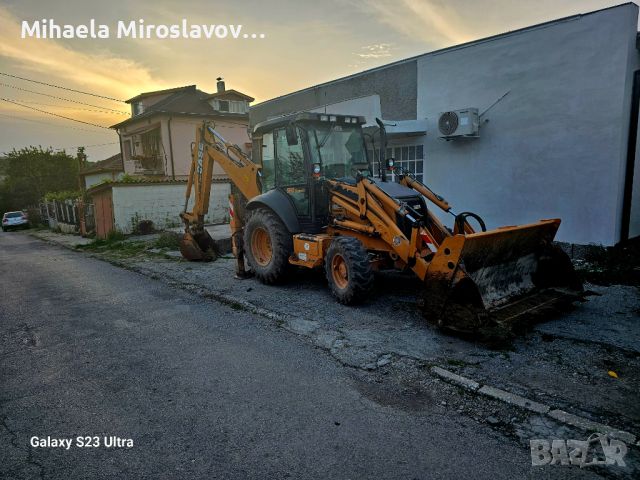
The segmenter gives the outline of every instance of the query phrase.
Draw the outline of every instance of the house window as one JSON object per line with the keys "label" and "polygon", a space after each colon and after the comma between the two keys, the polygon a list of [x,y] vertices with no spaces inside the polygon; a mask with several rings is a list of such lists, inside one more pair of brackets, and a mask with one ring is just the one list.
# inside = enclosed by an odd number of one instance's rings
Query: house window
{"label": "house window", "polygon": [[230,104],[230,112],[233,113],[246,113],[246,102],[244,101],[231,101]]}
{"label": "house window", "polygon": [[127,140],[123,141],[123,150],[124,160],[128,161],[129,160],[131,159],[132,155],[132,147],[131,140]]}
{"label": "house window", "polygon": [[134,116],[141,114],[144,112],[144,104],[143,106],[142,102],[134,102],[132,106]]}
{"label": "house window", "polygon": [[[424,154],[424,146],[420,144],[418,145],[401,145],[388,147],[385,155],[381,156],[383,161],[389,158],[394,158],[396,168],[406,170],[414,176],[418,181],[423,182]],[[374,151],[368,151],[369,155],[372,160],[374,169],[374,176],[379,178],[380,174],[379,167],[379,155],[374,155]],[[388,171],[387,178],[396,181],[396,174]]]}
{"label": "house window", "polygon": [[247,102],[243,101],[229,100],[216,100],[214,104],[214,108],[220,112],[239,113],[243,114],[248,112]]}

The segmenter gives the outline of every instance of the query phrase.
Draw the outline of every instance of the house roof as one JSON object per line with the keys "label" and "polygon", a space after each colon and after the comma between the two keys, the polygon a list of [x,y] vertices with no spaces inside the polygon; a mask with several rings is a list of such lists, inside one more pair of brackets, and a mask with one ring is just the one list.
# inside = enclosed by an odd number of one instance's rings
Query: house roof
{"label": "house roof", "polygon": [[[158,114],[165,114],[195,116],[208,116],[225,117],[243,119],[248,119],[248,114],[244,113],[233,113],[216,111],[207,101],[212,95],[198,89],[193,85],[178,88],[166,98],[147,107],[143,113],[129,118],[110,127],[116,129],[142,119],[148,118]],[[234,90],[229,90],[225,92],[237,92]],[[245,95],[238,92],[237,93],[244,96]]]}
{"label": "house roof", "polygon": [[234,89],[228,89],[230,90],[225,90],[221,92],[214,93],[207,96],[206,99],[218,98],[219,97],[224,96],[229,94],[236,95],[247,100],[247,101],[251,102],[255,100],[254,98],[245,94]]}
{"label": "house roof", "polygon": [[130,103],[135,102],[147,97],[152,96],[164,94],[168,94],[180,91],[187,89],[195,89],[196,85],[189,85],[187,86],[170,88],[170,89],[159,90],[147,92],[144,92],[125,101],[126,103]]}
{"label": "house roof", "polygon": [[104,160],[96,162],[89,162],[84,165],[80,170],[80,174],[85,175],[104,172],[119,171],[123,171],[123,166],[122,157],[120,153],[118,153]]}

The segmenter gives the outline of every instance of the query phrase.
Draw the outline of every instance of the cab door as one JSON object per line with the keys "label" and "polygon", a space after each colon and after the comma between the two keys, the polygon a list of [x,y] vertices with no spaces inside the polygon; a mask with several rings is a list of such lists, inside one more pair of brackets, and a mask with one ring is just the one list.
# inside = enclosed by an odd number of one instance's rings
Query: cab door
{"label": "cab door", "polygon": [[309,176],[306,174],[309,170],[309,166],[304,153],[303,141],[298,128],[294,129],[297,137],[297,144],[291,144],[287,141],[287,137],[285,128],[274,130],[275,164],[276,185],[290,197],[295,208],[298,216],[304,219],[310,219],[310,213]]}

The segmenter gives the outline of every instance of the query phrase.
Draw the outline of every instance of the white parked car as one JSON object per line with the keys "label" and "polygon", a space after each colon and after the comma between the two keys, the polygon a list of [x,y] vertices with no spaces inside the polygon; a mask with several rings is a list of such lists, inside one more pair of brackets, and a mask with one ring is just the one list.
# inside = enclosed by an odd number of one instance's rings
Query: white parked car
{"label": "white parked car", "polygon": [[10,229],[25,228],[29,228],[29,221],[27,216],[25,212],[19,211],[15,211],[13,212],[7,212],[3,214],[2,221],[2,231],[6,232]]}

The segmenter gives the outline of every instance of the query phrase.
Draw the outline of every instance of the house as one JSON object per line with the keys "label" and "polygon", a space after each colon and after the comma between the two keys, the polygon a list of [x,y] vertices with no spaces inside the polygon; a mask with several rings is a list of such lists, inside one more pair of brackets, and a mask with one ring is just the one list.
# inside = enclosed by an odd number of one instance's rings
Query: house
{"label": "house", "polygon": [[[563,219],[557,239],[575,244],[600,244],[609,246],[640,235],[640,146],[637,141],[640,88],[640,55],[638,49],[638,7],[631,2],[617,6],[564,18],[434,51],[284,95],[251,107],[251,125],[273,117],[304,110],[363,115],[372,129],[377,116],[389,124],[390,146],[383,156],[394,157],[397,165],[409,171],[451,202],[455,211],[471,210],[484,218],[489,228],[557,217]],[[451,111],[458,111],[456,118],[469,121],[471,136],[446,136]],[[464,115],[464,110],[478,108],[478,117]]]}
{"label": "house", "polygon": [[[217,93],[210,94],[198,89],[195,85],[142,93],[126,101],[131,105],[131,118],[112,126],[120,136],[121,157],[124,175],[109,182],[95,183],[86,192],[92,199],[95,216],[95,231],[98,238],[104,238],[113,230],[128,233],[134,232],[141,221],[151,221],[157,229],[179,226],[180,222],[179,213],[184,210],[186,185],[191,163],[191,148],[194,141],[196,128],[204,121],[213,123],[216,129],[226,140],[239,146],[246,151],[250,152],[250,142],[248,133],[249,117],[249,106],[253,98],[236,90],[226,90],[224,80],[217,78]],[[210,197],[209,212],[205,220],[208,224],[228,222],[228,196],[230,192],[230,185],[222,169],[216,165],[213,178],[214,185]]]}
{"label": "house", "polygon": [[[112,126],[119,134],[125,173],[132,175],[157,176],[177,180],[186,179],[189,173],[191,158],[191,146],[194,141],[196,128],[204,121],[212,122],[219,133],[228,141],[249,151],[250,139],[248,134],[249,116],[249,106],[254,98],[232,89],[226,90],[224,80],[217,78],[217,92],[212,94],[197,89],[195,85],[142,93],[126,101],[131,105],[131,118]],[[224,172],[219,167],[214,172],[214,176],[224,179]]]}
{"label": "house", "polygon": [[79,173],[85,190],[97,184],[102,183],[107,180],[114,181],[122,177],[124,171],[121,154],[119,153],[104,160],[96,162],[88,162],[84,163],[79,172]]}

